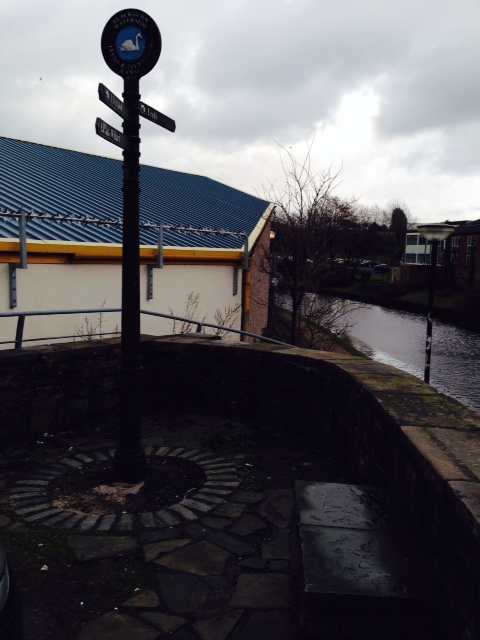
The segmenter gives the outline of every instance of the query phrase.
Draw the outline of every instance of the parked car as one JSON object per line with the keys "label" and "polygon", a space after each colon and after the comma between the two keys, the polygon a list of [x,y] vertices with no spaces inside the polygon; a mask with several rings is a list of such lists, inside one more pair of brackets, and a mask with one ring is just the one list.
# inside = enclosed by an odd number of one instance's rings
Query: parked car
{"label": "parked car", "polygon": [[20,602],[19,593],[7,555],[4,549],[0,545],[0,636],[1,640],[22,640],[23,636],[20,609]]}
{"label": "parked car", "polygon": [[379,264],[373,267],[374,271],[380,273],[386,273],[390,271],[390,266],[385,264]]}

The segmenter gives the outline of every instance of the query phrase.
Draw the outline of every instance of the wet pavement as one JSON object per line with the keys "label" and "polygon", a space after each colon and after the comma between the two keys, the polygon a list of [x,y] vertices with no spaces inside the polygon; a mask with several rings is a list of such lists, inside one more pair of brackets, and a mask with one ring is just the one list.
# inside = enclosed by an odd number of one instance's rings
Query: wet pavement
{"label": "wet pavement", "polygon": [[[143,437],[147,456],[178,458],[196,463],[207,478],[201,489],[158,511],[89,514],[72,512],[53,503],[49,485],[64,474],[113,457],[115,443],[97,432],[83,436],[66,434],[57,453],[40,460],[35,466],[10,472],[5,484],[10,516],[0,516],[3,537],[22,531],[24,536],[45,528],[67,532],[67,544],[77,563],[88,566],[110,558],[119,564],[132,557],[140,558],[147,569],[148,580],[101,614],[84,617],[73,638],[80,640],[154,640],[168,637],[172,640],[291,640],[302,638],[386,640],[437,637],[431,608],[426,616],[409,613],[409,624],[398,625],[406,609],[391,611],[391,600],[408,599],[397,591],[415,579],[416,560],[406,562],[407,552],[400,558],[398,577],[388,575],[396,560],[395,543],[405,550],[405,519],[390,514],[375,489],[366,494],[362,489],[343,484],[339,466],[333,476],[331,466],[315,468],[311,460],[322,456],[305,442],[305,450],[284,452],[285,479],[282,483],[281,464],[275,477],[262,475],[262,455],[256,455],[255,429],[250,425],[217,417],[165,414],[143,421]],[[263,454],[278,458],[282,447],[280,434],[271,433],[261,446]],[[352,596],[363,596],[361,607],[369,613],[358,616],[358,601],[349,612]],[[27,629],[26,640],[53,637],[47,631],[43,637]],[[292,477],[308,478],[295,485]],[[327,480],[326,484],[314,484],[312,480]],[[384,561],[389,552],[394,561]]]}
{"label": "wet pavement", "polygon": [[0,522],[5,535],[23,530],[25,536],[36,529],[48,527],[70,533],[66,540],[78,563],[95,563],[107,558],[122,560],[132,555],[142,558],[148,567],[148,588],[136,587],[129,598],[119,602],[111,609],[85,623],[76,636],[78,640],[139,639],[153,640],[159,638],[217,640],[257,638],[287,640],[299,637],[296,578],[292,560],[294,518],[293,509],[293,489],[271,487],[264,491],[250,490],[252,482],[241,483],[236,467],[247,465],[251,458],[240,452],[230,458],[198,445],[212,437],[212,432],[234,438],[245,431],[242,424],[215,417],[182,416],[162,427],[161,420],[144,420],[143,435],[147,456],[184,458],[198,464],[206,475],[206,482],[198,491],[159,511],[97,515],[74,513],[54,505],[48,490],[50,484],[62,474],[113,457],[113,442],[99,436],[65,436],[63,449],[55,459],[42,460],[32,470],[13,472],[6,486],[11,513]]}
{"label": "wet pavement", "polygon": [[346,484],[297,481],[295,500],[299,515],[298,525],[301,543],[303,584],[299,592],[301,597],[302,639],[328,638],[339,640],[355,638],[391,640],[419,639],[426,640],[439,640],[445,637],[445,624],[438,606],[441,596],[431,556],[410,512],[401,505],[391,500],[383,488]]}

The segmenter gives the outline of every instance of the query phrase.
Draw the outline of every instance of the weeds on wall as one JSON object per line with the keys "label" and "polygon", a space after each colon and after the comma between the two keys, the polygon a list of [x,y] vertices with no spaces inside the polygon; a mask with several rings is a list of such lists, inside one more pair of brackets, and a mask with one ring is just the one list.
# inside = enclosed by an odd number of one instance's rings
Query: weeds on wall
{"label": "weeds on wall", "polygon": [[[196,331],[197,323],[203,323],[207,317],[200,318],[199,310],[200,302],[200,294],[198,293],[190,292],[187,297],[185,308],[181,315],[185,320],[180,320],[172,319],[170,322],[172,326],[174,334],[178,333],[182,334],[189,333]],[[171,307],[168,308],[171,315],[178,315],[173,312]]]}
{"label": "weeds on wall", "polygon": [[[170,322],[174,333],[182,334],[196,332],[198,323],[203,324],[208,316],[200,314],[200,293],[190,292],[187,298],[184,311],[180,314],[185,320],[178,320],[172,319]],[[217,308],[214,315],[214,323],[223,328],[205,328],[214,334],[222,337],[228,333],[228,329],[234,328],[236,322],[242,306],[238,304],[233,306],[227,304],[223,309]],[[170,307],[169,308],[170,315],[176,315]]]}
{"label": "weeds on wall", "polygon": [[213,329],[214,334],[223,337],[228,333],[228,329],[234,328],[236,322],[239,314],[241,310],[241,304],[239,303],[234,306],[228,305],[222,310],[218,308],[214,315],[215,324],[226,328],[224,329]]}
{"label": "weeds on wall", "polygon": [[[104,313],[100,311],[96,319],[92,320],[85,316],[83,323],[79,326],[75,325],[74,329],[75,333],[74,342],[77,338],[83,341],[91,341],[106,336],[116,336],[120,335],[120,329],[117,324],[112,331],[105,331]],[[106,301],[103,302],[102,307],[105,305]]]}

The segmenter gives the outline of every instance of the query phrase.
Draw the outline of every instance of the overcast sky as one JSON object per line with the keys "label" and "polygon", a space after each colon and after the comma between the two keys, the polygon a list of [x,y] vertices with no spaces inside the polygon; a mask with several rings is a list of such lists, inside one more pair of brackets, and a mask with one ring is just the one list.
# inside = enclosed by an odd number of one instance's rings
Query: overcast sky
{"label": "overcast sky", "polygon": [[[141,0],[132,7],[144,10],[158,23],[164,47],[157,66],[139,82],[143,101],[176,120],[177,131],[173,134],[145,120],[141,130],[143,163],[207,176],[261,197],[270,181],[282,182],[281,146],[301,158],[315,135],[312,156],[314,169],[342,169],[337,195],[384,209],[396,204],[406,207],[412,219],[421,223],[480,218],[480,3],[476,0],[336,0]],[[123,83],[104,63],[99,42],[105,24],[113,14],[132,5],[115,0],[1,0],[0,9],[2,90],[0,104],[0,135],[122,159],[121,150],[96,136],[94,125],[97,115],[121,130],[121,119],[98,100],[97,85],[100,81],[121,98]]]}

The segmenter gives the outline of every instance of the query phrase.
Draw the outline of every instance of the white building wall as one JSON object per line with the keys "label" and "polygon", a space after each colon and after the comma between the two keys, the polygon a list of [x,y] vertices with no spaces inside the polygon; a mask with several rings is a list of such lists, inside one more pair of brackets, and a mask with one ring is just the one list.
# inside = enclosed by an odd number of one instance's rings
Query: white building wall
{"label": "white building wall", "polygon": [[431,247],[429,243],[428,244],[420,233],[407,233],[406,237],[405,254],[404,264],[424,264],[429,262],[429,259]]}
{"label": "white building wall", "polygon": [[[0,312],[11,312],[101,308],[121,307],[121,265],[80,264],[29,264],[27,270],[17,269],[17,308],[10,308],[8,264],[0,264]],[[197,298],[197,303],[193,310],[196,319],[217,324],[214,316],[217,309],[224,313],[227,308],[241,307],[241,270],[238,275],[238,292],[233,296],[233,266],[193,265],[167,265],[162,269],[153,269],[153,300],[147,300],[147,267],[142,265],[140,269],[140,305],[142,309],[163,313],[183,316],[187,315],[187,302],[190,295]],[[37,339],[41,337],[62,336],[87,333],[92,328],[106,333],[120,328],[121,318],[119,313],[96,313],[87,317],[84,313],[72,315],[26,317],[24,339]],[[141,332],[156,335],[163,335],[173,333],[172,321],[142,315]],[[0,342],[15,339],[16,319],[0,318]],[[236,315],[234,328],[240,329],[240,309]],[[14,345],[0,345],[1,348],[10,348]],[[25,347],[36,342],[26,342]]]}

